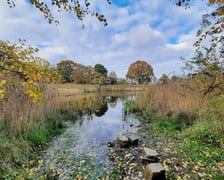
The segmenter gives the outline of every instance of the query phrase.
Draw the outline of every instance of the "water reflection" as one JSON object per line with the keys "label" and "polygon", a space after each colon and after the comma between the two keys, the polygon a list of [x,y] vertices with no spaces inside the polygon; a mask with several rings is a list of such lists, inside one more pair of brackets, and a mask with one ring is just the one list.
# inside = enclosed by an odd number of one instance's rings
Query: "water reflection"
{"label": "water reflection", "polygon": [[[93,100],[96,100],[96,104],[92,104],[92,101],[86,97],[85,100],[89,105],[85,105],[82,103],[77,104],[74,100],[70,105],[72,108],[74,104],[79,105],[84,108],[82,110],[82,115],[77,122],[70,122],[64,134],[63,134],[53,141],[50,148],[46,152],[44,156],[44,164],[43,171],[47,171],[47,169],[53,166],[57,168],[62,172],[61,177],[63,179],[65,175],[72,174],[74,170],[74,161],[75,161],[82,156],[86,156],[94,158],[96,163],[102,163],[106,166],[110,167],[111,163],[108,157],[108,150],[107,143],[115,140],[121,131],[136,131],[139,124],[138,120],[131,115],[127,115],[124,122],[123,115],[123,102],[121,98],[110,96],[105,96],[101,98],[97,97]],[[66,161],[62,161],[59,159],[66,159]]]}

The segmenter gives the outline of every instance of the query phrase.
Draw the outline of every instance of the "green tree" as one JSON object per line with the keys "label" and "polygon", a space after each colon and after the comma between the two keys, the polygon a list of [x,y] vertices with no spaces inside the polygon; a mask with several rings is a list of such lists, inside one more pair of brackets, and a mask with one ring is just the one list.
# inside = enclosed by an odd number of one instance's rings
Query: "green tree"
{"label": "green tree", "polygon": [[75,64],[74,61],[70,60],[62,60],[64,61],[60,61],[57,65],[57,70],[59,74],[61,77],[61,81],[64,83],[69,82],[73,82],[74,80],[73,76],[72,75]]}
{"label": "green tree", "polygon": [[106,77],[107,77],[107,73],[108,73],[107,69],[101,64],[96,64],[94,67],[96,72],[97,72]]}
{"label": "green tree", "polygon": [[127,79],[132,80],[137,83],[140,84],[151,82],[152,79],[154,75],[152,66],[150,65],[145,61],[138,60],[130,65],[127,73],[126,76]]}

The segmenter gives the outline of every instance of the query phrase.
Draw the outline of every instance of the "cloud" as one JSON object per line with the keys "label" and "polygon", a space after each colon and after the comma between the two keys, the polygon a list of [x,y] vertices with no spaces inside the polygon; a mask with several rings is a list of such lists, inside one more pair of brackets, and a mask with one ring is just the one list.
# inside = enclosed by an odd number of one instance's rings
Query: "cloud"
{"label": "cloud", "polygon": [[[99,63],[104,65],[109,71],[115,71],[119,77],[124,77],[130,64],[137,60],[144,60],[153,66],[157,78],[163,73],[169,73],[173,71],[180,74],[182,65],[179,56],[190,57],[193,53],[193,49],[192,45],[195,40],[195,33],[201,21],[201,16],[206,10],[205,3],[199,2],[195,2],[189,10],[176,7],[172,1],[167,1],[165,4],[163,0],[141,1],[132,0],[122,1],[117,1],[113,0],[113,4],[109,5],[105,2],[100,3],[96,0],[92,0],[91,8],[96,9],[103,13],[107,19],[109,26],[105,27],[93,17],[89,16],[85,18],[82,22],[78,21],[74,16],[63,13],[56,13],[54,8],[53,12],[60,23],[58,26],[48,24],[43,15],[25,1],[26,0],[16,1],[16,7],[10,9],[5,1],[0,1],[0,19],[1,23],[0,34],[0,40],[9,40],[14,43],[20,38],[27,40],[27,44],[40,48],[38,55],[55,65],[61,60],[70,59],[85,65],[92,66]],[[82,30],[82,24],[86,27]]]}
{"label": "cloud", "polygon": [[119,43],[125,42],[131,46],[133,46],[137,48],[140,48],[144,46],[149,46],[147,45],[153,44],[154,46],[161,45],[163,41],[163,38],[161,34],[157,31],[152,29],[149,25],[145,24],[141,24],[143,25],[134,26],[134,27],[130,29],[130,31],[117,34],[116,33],[114,39]]}

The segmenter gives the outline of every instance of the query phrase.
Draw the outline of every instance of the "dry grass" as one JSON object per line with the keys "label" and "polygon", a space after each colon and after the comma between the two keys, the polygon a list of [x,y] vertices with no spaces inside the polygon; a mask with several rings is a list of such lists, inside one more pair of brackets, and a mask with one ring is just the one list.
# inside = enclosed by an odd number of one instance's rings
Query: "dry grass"
{"label": "dry grass", "polygon": [[125,84],[127,85],[105,85],[101,86],[101,91],[102,93],[111,92],[141,92],[147,89],[148,85],[142,85],[136,84],[138,85]]}
{"label": "dry grass", "polygon": [[55,98],[57,94],[57,87],[53,85],[45,86],[43,91],[44,99],[42,103],[40,104],[33,104],[32,99],[23,93],[23,87],[19,85],[17,85],[15,89],[14,85],[13,87],[8,86],[7,91],[8,93],[6,97],[0,101],[1,106],[0,109],[0,115],[1,113],[0,119],[1,125],[4,125],[8,127],[9,133],[11,132],[16,133],[20,133],[25,124],[27,125],[31,125],[36,121],[44,121],[46,118],[46,116],[57,109],[57,105],[55,102]]}
{"label": "dry grass", "polygon": [[[64,110],[69,109],[72,101],[74,107],[75,102],[84,102],[85,100],[83,99],[92,99],[92,100],[96,99],[97,94],[103,96],[114,96],[121,97],[121,98],[128,95],[136,95],[140,93],[144,90],[146,90],[147,86],[143,85],[101,85],[103,86],[95,85],[83,85],[75,84],[69,83],[71,84],[61,84],[57,86],[58,94],[57,98],[56,99],[56,103],[59,109]],[[79,106],[77,103],[77,106]]]}
{"label": "dry grass", "polygon": [[44,94],[44,101],[39,105],[32,103],[31,99],[22,93],[22,87],[17,85],[17,89],[9,89],[9,94],[5,100],[0,101],[1,106],[0,109],[0,122],[6,121],[9,128],[16,132],[20,131],[25,123],[28,124],[38,120],[38,121],[42,120],[43,122],[48,113],[58,110],[68,110],[73,100],[73,107],[76,101],[84,101],[79,98],[92,99],[92,100],[96,99],[96,92],[101,93],[101,95],[109,94],[119,92],[118,94],[122,96],[123,93],[128,94],[137,95],[138,97],[135,102],[136,107],[144,107],[152,110],[156,112],[165,113],[172,111],[185,111],[189,112],[207,107],[206,101],[196,94],[191,91],[184,88],[180,86],[180,83],[171,83],[166,85],[115,85],[101,86],[100,89],[98,85],[84,85],[70,84],[50,85],[45,87]]}
{"label": "dry grass", "polygon": [[207,106],[207,102],[197,94],[187,89],[182,87],[180,83],[168,83],[170,84],[162,85],[158,84],[156,85],[152,85],[148,86],[148,90],[144,93],[139,96],[138,97],[135,102],[135,105],[139,108],[144,107],[153,111],[158,112],[164,114],[171,111],[181,111],[190,112],[201,109],[205,108]]}
{"label": "dry grass", "polygon": [[71,96],[83,94],[93,92],[97,92],[99,86],[97,85],[82,85],[70,83],[68,85],[68,83],[66,84],[60,84],[56,87],[58,87],[59,96]]}

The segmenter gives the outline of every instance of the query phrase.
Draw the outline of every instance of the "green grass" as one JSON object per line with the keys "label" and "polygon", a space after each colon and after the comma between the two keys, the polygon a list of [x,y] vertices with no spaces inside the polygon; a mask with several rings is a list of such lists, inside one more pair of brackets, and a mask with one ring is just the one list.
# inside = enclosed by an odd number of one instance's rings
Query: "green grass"
{"label": "green grass", "polygon": [[173,164],[178,164],[178,167],[174,166],[170,166],[170,170],[167,174],[167,178],[170,179],[176,178],[179,176],[183,178],[181,171],[190,179],[198,178],[211,179],[224,179],[223,168],[224,170],[224,134],[220,132],[220,126],[222,126],[222,122],[217,120],[210,121],[206,120],[200,121],[196,121],[193,125],[188,127],[183,124],[179,119],[164,119],[160,118],[155,120],[150,124],[150,128],[153,132],[165,135],[169,140],[167,146],[171,149],[170,156],[174,155],[175,156]]}
{"label": "green grass", "polygon": [[72,118],[73,120],[78,116],[73,112],[62,114],[59,112],[55,113],[49,113],[48,118],[44,121],[36,121],[31,124],[26,124],[23,128],[21,135],[9,133],[9,129],[3,127],[7,127],[7,125],[2,126],[0,134],[0,179],[20,179],[26,177],[26,167],[29,166],[29,159],[36,159],[40,150],[41,149],[45,148],[53,137],[63,132],[64,128],[64,122]]}
{"label": "green grass", "polygon": [[38,147],[45,147],[47,144],[51,139],[53,137],[59,134],[63,131],[64,123],[64,118],[61,114],[57,113],[56,113],[44,121],[40,122],[42,123],[35,123],[31,125],[26,125],[24,128],[24,137],[33,144]]}

